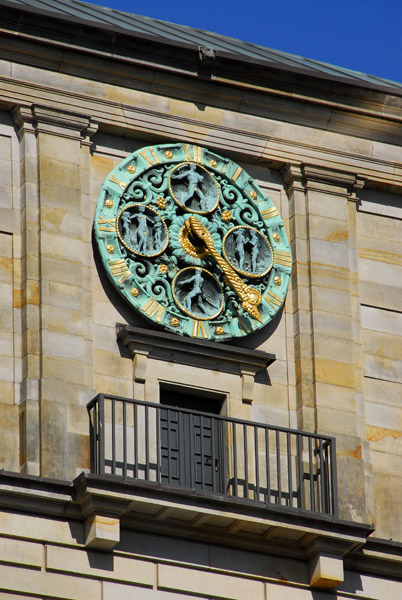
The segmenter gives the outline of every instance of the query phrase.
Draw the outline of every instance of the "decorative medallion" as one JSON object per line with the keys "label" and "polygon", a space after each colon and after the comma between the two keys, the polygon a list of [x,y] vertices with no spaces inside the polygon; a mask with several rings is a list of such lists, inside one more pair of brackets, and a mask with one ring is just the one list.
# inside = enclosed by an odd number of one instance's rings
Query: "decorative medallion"
{"label": "decorative medallion", "polygon": [[287,290],[292,262],[290,249],[278,210],[250,176],[239,165],[204,148],[187,144],[175,143],[146,147],[129,156],[109,174],[101,189],[94,222],[95,235],[103,263],[109,278],[126,301],[143,316],[170,332],[208,340],[225,341],[257,331],[273,319],[283,304]]}

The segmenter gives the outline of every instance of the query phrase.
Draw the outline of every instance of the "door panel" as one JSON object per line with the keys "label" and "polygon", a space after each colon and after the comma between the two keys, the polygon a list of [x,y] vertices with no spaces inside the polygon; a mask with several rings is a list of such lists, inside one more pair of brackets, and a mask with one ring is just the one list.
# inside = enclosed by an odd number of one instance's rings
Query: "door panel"
{"label": "door panel", "polygon": [[[221,493],[222,472],[220,447],[222,438],[221,429],[222,422],[218,419],[193,413],[186,413],[165,407],[161,409],[160,421],[161,435],[161,479],[162,483],[213,492]],[[169,405],[179,404],[183,407],[183,398],[174,398],[169,398]],[[186,398],[186,404],[190,404],[192,399]]]}

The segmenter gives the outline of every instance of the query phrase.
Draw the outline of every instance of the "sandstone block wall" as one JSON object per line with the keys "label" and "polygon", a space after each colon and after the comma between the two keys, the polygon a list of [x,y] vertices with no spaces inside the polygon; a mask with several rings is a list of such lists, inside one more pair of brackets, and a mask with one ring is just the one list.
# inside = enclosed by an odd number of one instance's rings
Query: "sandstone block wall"
{"label": "sandstone block wall", "polygon": [[[257,91],[247,92],[247,102],[238,89],[230,95],[223,84],[205,83],[211,93],[204,107],[196,101],[203,89],[201,82],[178,82],[177,77],[156,74],[146,87],[118,75],[112,84],[99,77],[84,78],[73,71],[60,74],[32,64],[14,64],[11,78],[11,61],[3,60],[0,65],[5,79],[0,98],[2,109],[0,124],[0,308],[0,409],[1,429],[0,468],[68,480],[89,467],[87,403],[98,391],[157,402],[160,384],[173,382],[226,395],[226,412],[232,416],[336,436],[338,448],[340,510],[342,518],[375,522],[377,536],[402,539],[399,515],[401,443],[400,431],[401,341],[401,155],[395,143],[395,130],[377,132],[358,111],[351,117],[319,107],[285,98],[279,103]],[[104,276],[92,240],[92,219],[101,183],[113,167],[129,153],[147,144],[171,139],[208,146],[237,160],[257,181],[280,210],[292,246],[294,270],[284,309],[266,331],[243,343],[277,355],[266,376],[255,379],[253,404],[242,403],[242,377],[214,372],[206,373],[168,362],[151,362],[146,382],[134,381],[132,360],[116,342],[116,322],[148,326],[124,305]],[[169,84],[169,96],[160,93]]]}

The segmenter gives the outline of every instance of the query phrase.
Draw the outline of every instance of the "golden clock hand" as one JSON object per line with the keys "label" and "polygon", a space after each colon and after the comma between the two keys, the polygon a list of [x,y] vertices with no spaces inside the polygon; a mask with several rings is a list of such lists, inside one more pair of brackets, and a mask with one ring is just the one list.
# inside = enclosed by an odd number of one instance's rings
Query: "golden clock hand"
{"label": "golden clock hand", "polygon": [[262,296],[258,290],[244,283],[234,270],[218,252],[215,248],[211,234],[205,226],[200,223],[197,218],[191,215],[189,219],[190,228],[194,235],[202,241],[225,275],[230,285],[238,295],[242,302],[241,307],[262,324],[262,319],[257,307],[262,302]]}

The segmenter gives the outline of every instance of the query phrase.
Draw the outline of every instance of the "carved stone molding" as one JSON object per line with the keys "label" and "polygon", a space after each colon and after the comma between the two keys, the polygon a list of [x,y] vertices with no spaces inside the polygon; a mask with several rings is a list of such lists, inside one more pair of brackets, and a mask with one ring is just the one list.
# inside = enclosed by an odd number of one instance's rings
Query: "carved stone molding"
{"label": "carved stone molding", "polygon": [[244,402],[252,403],[253,397],[254,380],[256,373],[266,368],[276,360],[275,355],[260,351],[225,344],[221,344],[178,336],[172,334],[125,325],[117,325],[117,338],[128,350],[134,362],[134,379],[138,382],[146,382],[148,358],[153,358],[190,366],[240,375],[242,379],[242,398]]}
{"label": "carved stone molding", "polygon": [[[343,188],[349,199],[356,201],[356,193],[364,187],[365,179],[358,174],[326,167],[304,163],[299,163],[295,164],[287,163],[281,171],[282,175],[289,188],[297,189],[317,189],[321,190],[321,185],[327,185],[337,187],[339,192],[339,188]],[[329,189],[325,190],[330,193]]]}
{"label": "carved stone molding", "polygon": [[19,137],[23,132],[45,133],[73,139],[80,141],[82,145],[91,145],[90,139],[98,129],[98,124],[89,116],[42,105],[32,104],[30,105],[19,105],[15,106],[11,113],[13,119],[18,128],[18,133]]}
{"label": "carved stone molding", "polygon": [[[379,544],[373,539],[375,551],[366,556],[360,548],[370,547],[370,540],[365,539],[373,532],[373,527],[367,524],[343,521],[323,514],[313,514],[279,505],[263,506],[263,504],[253,506],[248,500],[220,495],[209,497],[202,491],[170,486],[166,489],[158,485],[116,476],[81,474],[72,482],[52,480],[44,477],[25,476],[0,470],[0,488],[3,513],[28,512],[43,515],[48,519],[62,519],[72,524],[81,522],[86,526],[79,533],[79,542],[97,550],[112,550],[119,539],[119,527],[156,534],[207,542],[234,548],[300,560],[302,566],[310,563],[312,586],[321,587],[336,585],[342,574],[342,559],[348,560],[350,565],[355,560],[364,572],[401,575],[401,544],[393,543],[391,558],[391,542]],[[154,512],[143,509],[154,506]]]}

